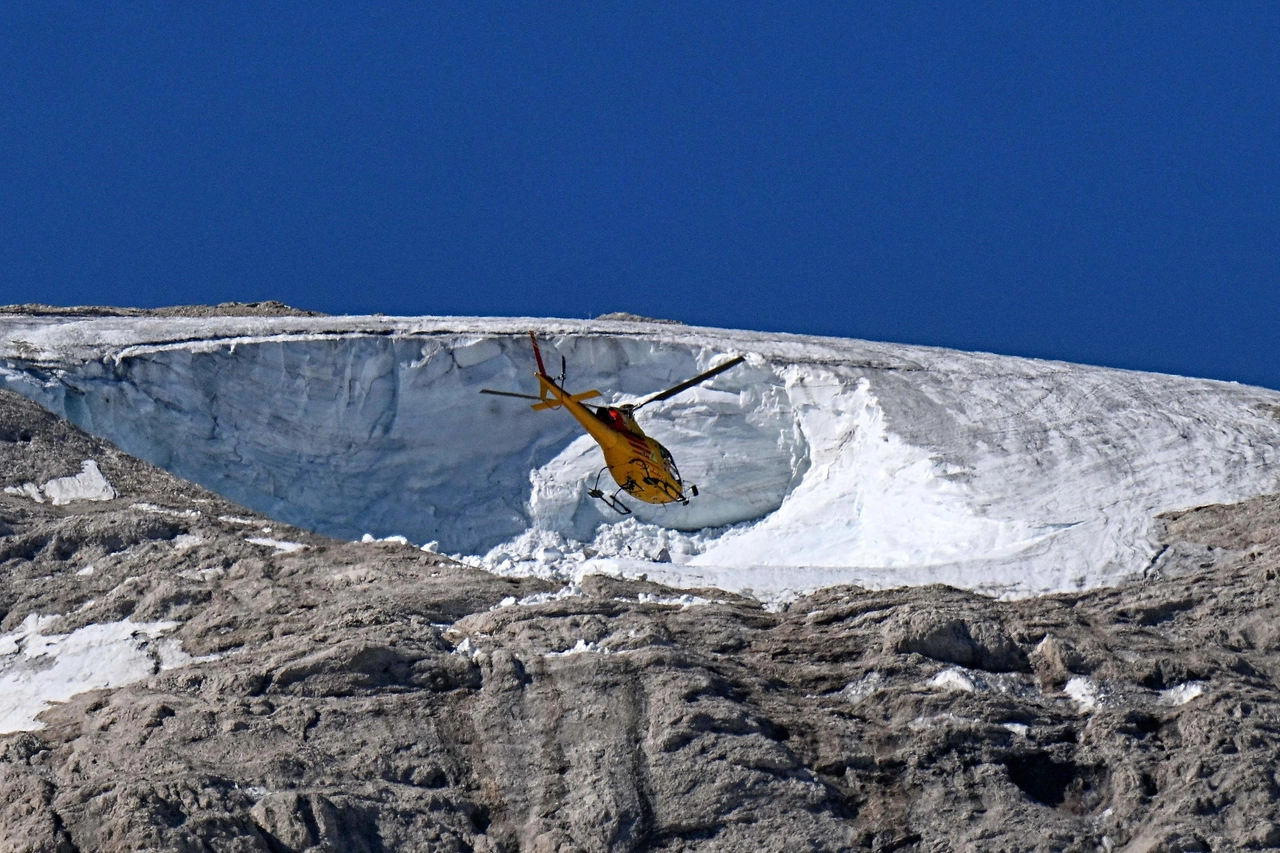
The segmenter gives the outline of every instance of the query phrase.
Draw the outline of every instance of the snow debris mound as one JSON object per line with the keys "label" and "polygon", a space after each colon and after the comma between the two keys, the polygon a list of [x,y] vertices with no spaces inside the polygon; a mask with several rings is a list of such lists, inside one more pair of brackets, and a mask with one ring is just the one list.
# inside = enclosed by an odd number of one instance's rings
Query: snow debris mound
{"label": "snow debris mound", "polygon": [[1093,679],[1086,677],[1073,677],[1066,682],[1063,692],[1073,700],[1081,713],[1090,713],[1096,710],[1103,701],[1103,696],[1098,685]]}
{"label": "snow debris mound", "polygon": [[[720,588],[781,602],[822,586],[944,583],[1006,597],[1088,588],[1144,572],[1159,555],[1152,535],[1158,513],[1280,491],[1280,393],[1233,384],[983,354],[849,340],[742,332],[619,320],[338,317],[58,317],[0,316],[0,385],[18,391],[127,450],[271,517],[341,538],[421,543],[501,573],[538,575],[572,584],[589,572],[639,577],[675,586]],[[635,400],[740,354],[748,360],[705,384],[640,411],[641,426],[671,450],[684,477],[701,491],[688,507],[629,503],[635,514],[623,520],[586,495],[604,464],[598,449],[565,412],[531,412],[525,400],[479,395],[479,388],[534,392],[530,327],[566,359],[570,390],[600,389],[611,404]]]}
{"label": "snow debris mound", "polygon": [[102,474],[94,460],[87,460],[82,463],[82,470],[78,475],[54,479],[44,485],[43,492],[54,506],[64,505],[77,501],[104,501],[113,500],[117,495],[115,490]]}
{"label": "snow debris mound", "polygon": [[10,486],[4,489],[5,493],[25,496],[39,503],[44,503],[46,499],[55,506],[62,506],[78,501],[105,501],[114,500],[118,493],[102,473],[95,460],[84,460],[80,474],[53,479],[39,487],[32,483],[25,483],[18,487]]}
{"label": "snow debris mound", "polygon": [[1198,681],[1190,681],[1159,692],[1161,702],[1168,705],[1181,706],[1204,694],[1206,686],[1204,682]]}
{"label": "snow debris mound", "polygon": [[958,669],[953,667],[939,672],[928,681],[928,685],[939,689],[951,691],[976,692],[976,687],[972,679]]}

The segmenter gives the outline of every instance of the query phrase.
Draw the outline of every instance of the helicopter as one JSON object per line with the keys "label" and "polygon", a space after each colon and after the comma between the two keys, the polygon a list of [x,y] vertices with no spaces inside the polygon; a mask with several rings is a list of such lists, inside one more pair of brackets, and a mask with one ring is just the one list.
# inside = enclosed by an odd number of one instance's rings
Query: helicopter
{"label": "helicopter", "polygon": [[[665,400],[699,384],[745,361],[745,356],[737,356],[686,381],[634,403],[615,406],[587,406],[583,401],[602,396],[598,389],[572,394],[564,389],[565,359],[561,356],[561,374],[554,380],[547,372],[535,333],[529,333],[538,368],[535,375],[540,385],[538,396],[506,391],[483,389],[479,393],[535,400],[532,410],[567,409],[601,447],[606,464],[596,475],[595,483],[587,493],[621,515],[631,515],[631,510],[618,496],[623,492],[640,501],[659,505],[677,502],[687,506],[690,498],[698,495],[697,486],[683,482],[671,453],[656,440],[646,435],[634,418],[634,413],[649,404]],[[619,488],[610,495],[600,488],[600,479],[607,469]]]}

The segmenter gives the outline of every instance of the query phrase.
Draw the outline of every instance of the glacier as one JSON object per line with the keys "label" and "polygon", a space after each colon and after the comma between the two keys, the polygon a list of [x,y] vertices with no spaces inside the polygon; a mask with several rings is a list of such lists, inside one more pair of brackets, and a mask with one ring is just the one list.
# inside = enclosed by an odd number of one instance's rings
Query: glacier
{"label": "glacier", "polygon": [[[502,573],[544,575],[572,582],[591,572],[638,576],[685,588],[713,587],[775,600],[824,586],[852,583],[872,588],[939,582],[1007,598],[1106,585],[1147,570],[1159,554],[1152,535],[1158,513],[1280,491],[1280,392],[1238,384],[918,346],[626,321],[447,317],[144,317],[0,315],[0,382],[125,450],[274,518],[344,539],[401,537]],[[600,389],[612,403],[638,399],[741,353],[748,361],[702,386],[639,412],[643,427],[672,451],[686,480],[702,493],[688,507],[632,504],[635,516],[621,520],[585,494],[603,464],[598,449],[565,412],[531,412],[526,402],[477,394],[481,387],[533,392],[530,328],[566,359],[569,390]]]}

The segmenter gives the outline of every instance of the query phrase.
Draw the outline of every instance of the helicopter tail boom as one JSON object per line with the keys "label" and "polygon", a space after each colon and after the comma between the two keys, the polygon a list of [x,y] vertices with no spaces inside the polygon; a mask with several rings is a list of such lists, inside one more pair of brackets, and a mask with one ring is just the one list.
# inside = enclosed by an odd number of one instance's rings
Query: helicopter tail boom
{"label": "helicopter tail boom", "polygon": [[538,370],[537,375],[541,377],[547,376],[541,352],[534,332],[530,330],[529,334],[538,366]]}

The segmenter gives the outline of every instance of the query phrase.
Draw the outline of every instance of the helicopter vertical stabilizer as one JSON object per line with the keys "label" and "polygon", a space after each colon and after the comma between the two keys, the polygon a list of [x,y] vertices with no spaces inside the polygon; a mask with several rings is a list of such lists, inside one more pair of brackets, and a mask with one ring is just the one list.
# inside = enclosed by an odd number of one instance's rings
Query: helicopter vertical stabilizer
{"label": "helicopter vertical stabilizer", "polygon": [[530,408],[537,410],[546,410],[560,408],[567,400],[575,403],[601,396],[598,390],[592,390],[575,394],[568,394],[562,386],[565,378],[565,370],[563,356],[561,373],[558,379],[553,379],[547,374],[543,358],[534,332],[530,330],[529,334],[538,367],[537,376],[540,386],[540,401]]}

